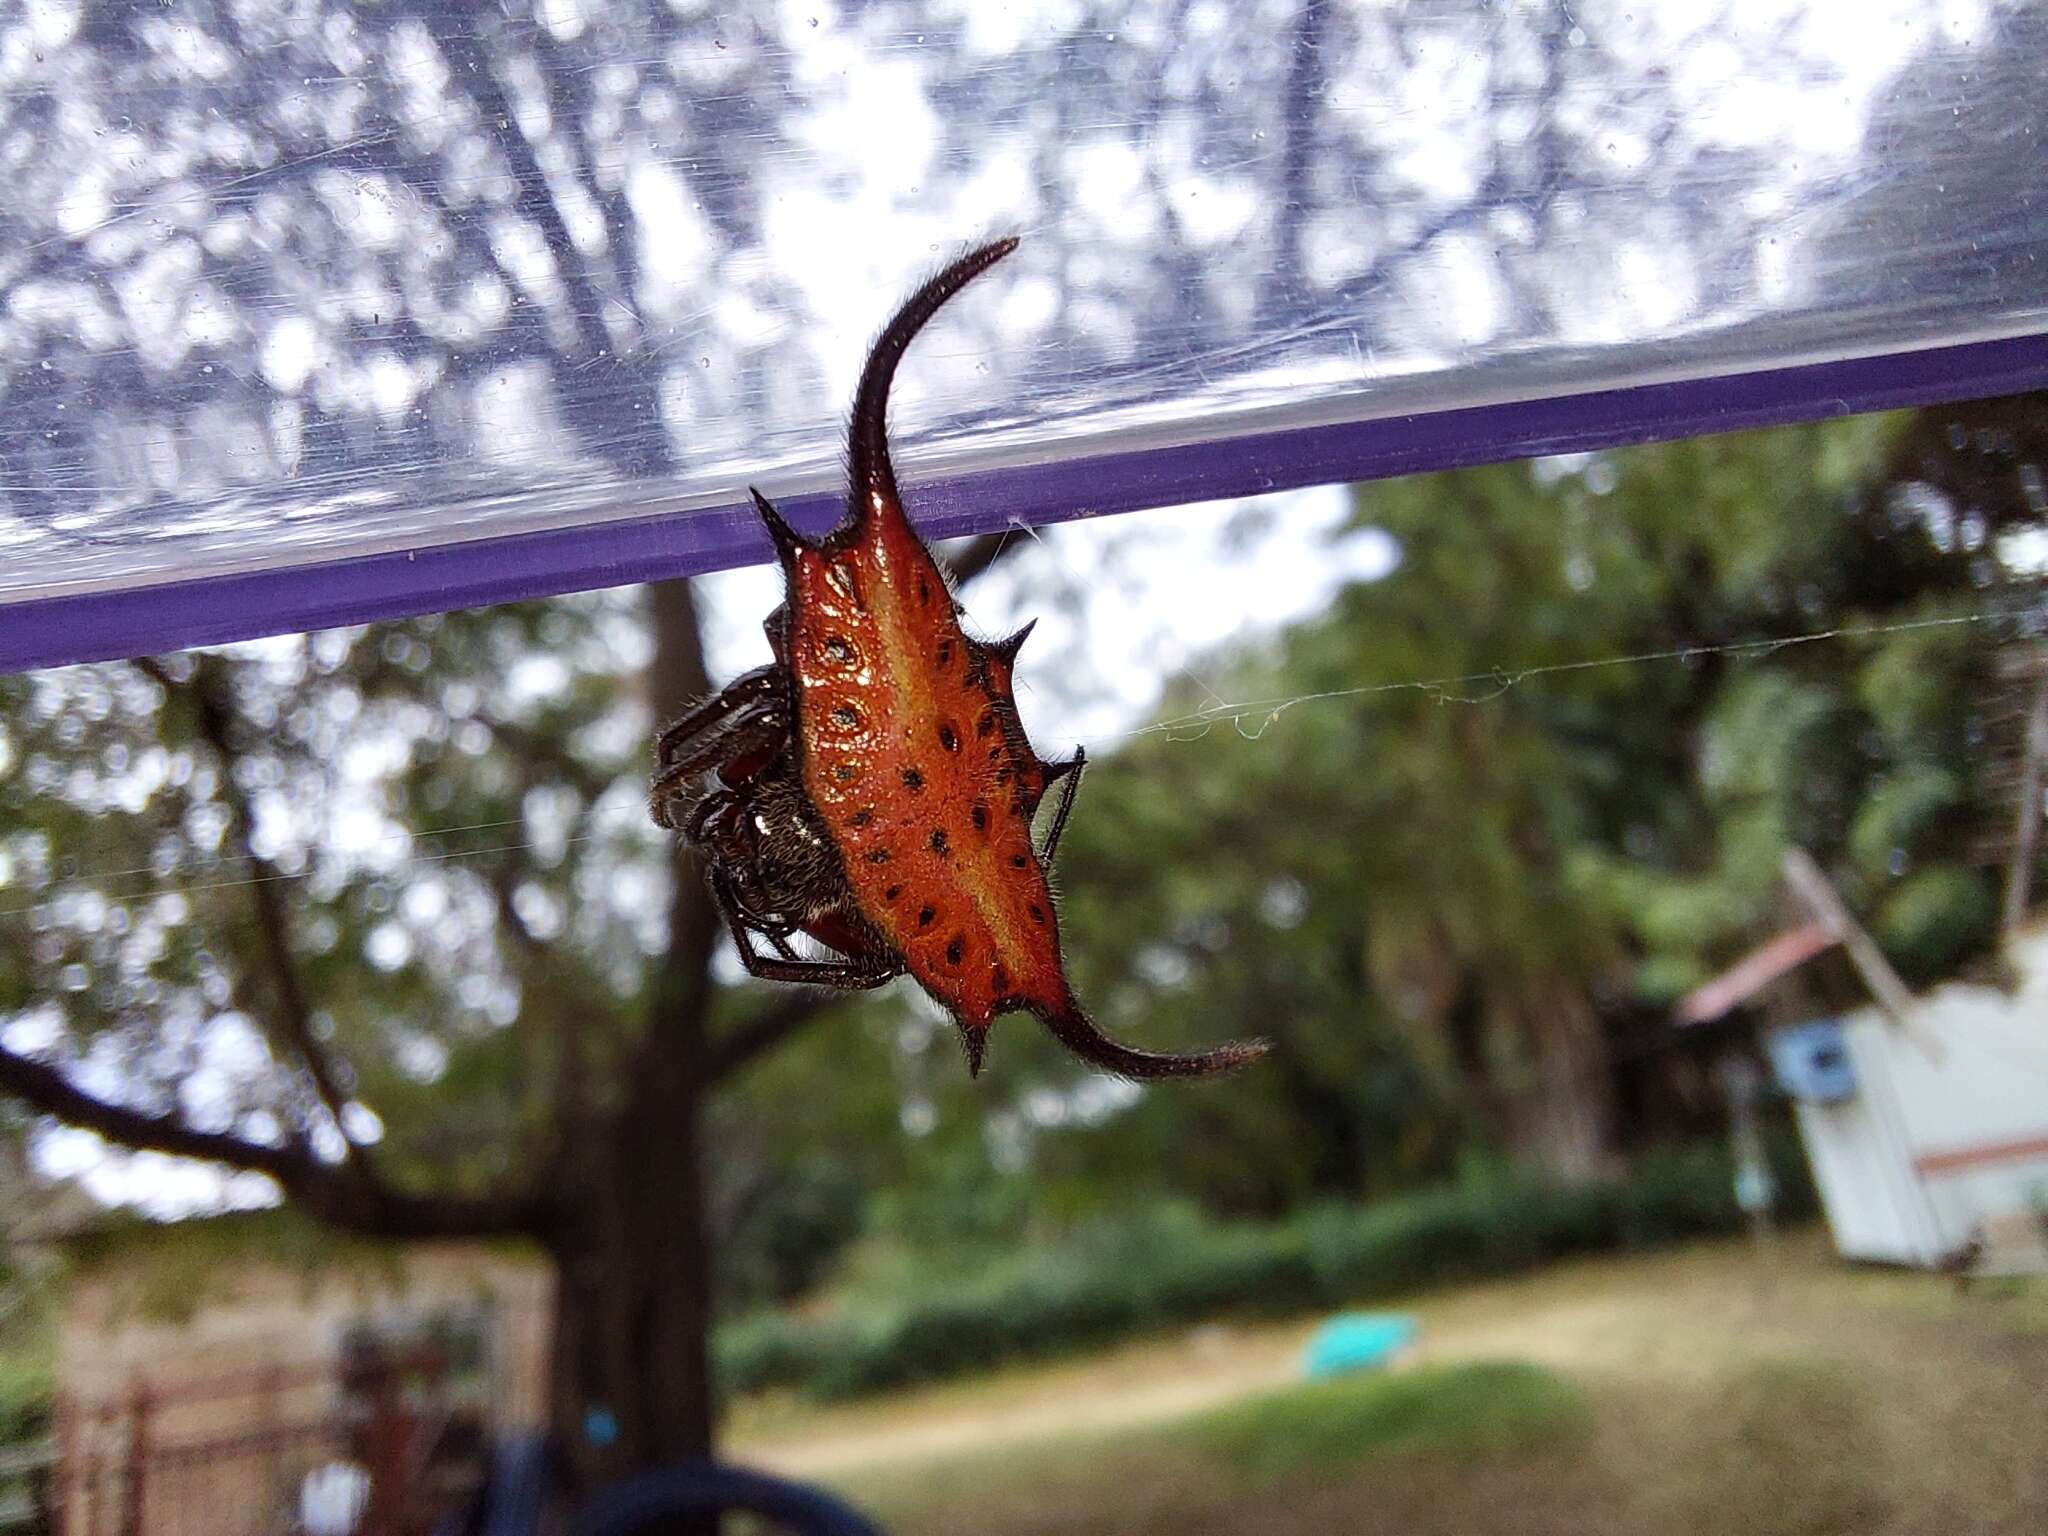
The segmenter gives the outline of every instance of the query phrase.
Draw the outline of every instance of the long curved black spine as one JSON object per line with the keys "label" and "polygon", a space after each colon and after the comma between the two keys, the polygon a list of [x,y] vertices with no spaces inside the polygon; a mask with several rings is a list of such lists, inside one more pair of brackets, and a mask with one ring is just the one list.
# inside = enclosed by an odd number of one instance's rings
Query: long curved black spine
{"label": "long curved black spine", "polygon": [[881,333],[869,354],[855,396],[849,442],[851,520],[856,527],[864,522],[878,496],[890,504],[901,505],[889,453],[886,417],[889,392],[897,366],[915,335],[954,294],[1017,248],[1020,238],[1009,236],[978,247],[944,268],[909,297]]}

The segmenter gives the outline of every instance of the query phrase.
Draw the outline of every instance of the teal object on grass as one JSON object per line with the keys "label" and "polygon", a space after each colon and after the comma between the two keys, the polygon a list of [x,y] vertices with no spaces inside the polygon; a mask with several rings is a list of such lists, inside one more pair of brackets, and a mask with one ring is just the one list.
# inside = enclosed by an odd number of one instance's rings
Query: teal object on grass
{"label": "teal object on grass", "polygon": [[1419,1328],[1413,1316],[1397,1314],[1346,1314],[1330,1319],[1311,1337],[1305,1354],[1304,1367],[1307,1377],[1314,1379],[1381,1367],[1415,1338]]}

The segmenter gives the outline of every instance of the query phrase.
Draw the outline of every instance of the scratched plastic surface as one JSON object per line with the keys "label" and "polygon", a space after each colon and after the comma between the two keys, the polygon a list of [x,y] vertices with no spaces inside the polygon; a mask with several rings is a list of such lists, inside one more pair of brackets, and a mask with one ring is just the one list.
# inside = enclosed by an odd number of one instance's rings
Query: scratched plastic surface
{"label": "scratched plastic surface", "polygon": [[[986,3],[700,7],[649,0],[548,0],[499,8],[419,0],[359,10],[298,0],[80,7],[47,0],[0,18],[0,665],[26,666],[716,567],[765,555],[742,498],[758,482],[813,525],[829,516],[843,415],[865,342],[906,287],[971,238],[1020,230],[1023,250],[954,305],[905,365],[894,420],[916,515],[945,534],[1620,437],[1629,399],[1718,379],[1734,389],[1635,434],[1742,421],[1743,380],[1818,365],[1780,415],[2016,388],[2048,373],[2048,9],[1978,0],[1747,0],[1723,7],[1670,4]],[[1463,409],[1459,427],[1402,456],[1362,428]],[[1574,400],[1550,428],[1514,426],[1517,406]]]}

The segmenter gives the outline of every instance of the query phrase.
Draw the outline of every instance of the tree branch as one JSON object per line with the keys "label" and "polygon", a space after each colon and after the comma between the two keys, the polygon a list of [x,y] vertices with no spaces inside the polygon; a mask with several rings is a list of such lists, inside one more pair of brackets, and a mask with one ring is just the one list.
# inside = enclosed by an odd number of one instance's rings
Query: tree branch
{"label": "tree branch", "polygon": [[0,1045],[0,1090],[66,1123],[90,1131],[124,1147],[198,1159],[270,1176],[289,1189],[320,1168],[308,1155],[286,1147],[271,1147],[225,1133],[196,1130],[169,1116],[161,1116],[100,1100],[73,1085],[56,1067],[15,1054]]}
{"label": "tree branch", "polygon": [[[350,1099],[333,1062],[317,1038],[308,1001],[291,942],[289,917],[284,904],[280,870],[253,847],[253,818],[249,803],[235,776],[241,753],[234,739],[233,722],[215,661],[203,657],[195,668],[189,688],[197,710],[201,732],[222,766],[222,795],[231,813],[230,836],[251,877],[247,884],[276,1008],[275,1031],[301,1060],[344,1145],[346,1158],[364,1178],[375,1178],[370,1153],[349,1136],[343,1114]],[[161,670],[151,672],[162,683]]]}
{"label": "tree branch", "polygon": [[547,245],[569,299],[566,317],[588,357],[603,357],[611,352],[611,339],[602,322],[603,296],[591,282],[533,143],[528,140],[478,32],[456,10],[436,4],[410,6],[411,14],[425,27],[452,72],[486,122],[496,120],[508,126],[493,140],[513,168],[516,211],[534,223]]}
{"label": "tree branch", "polygon": [[708,1043],[705,1055],[704,1076],[708,1083],[717,1083],[782,1042],[822,1014],[846,1002],[847,994],[827,992],[812,987],[792,988],[782,991],[774,1001],[746,1021]]}
{"label": "tree branch", "polygon": [[13,1053],[0,1045],[0,1090],[35,1109],[125,1148],[195,1159],[273,1178],[290,1197],[319,1218],[361,1235],[395,1238],[466,1238],[539,1234],[547,1230],[553,1215],[543,1198],[531,1193],[510,1197],[439,1197],[393,1192],[321,1163],[302,1150],[253,1142],[228,1133],[199,1130],[170,1115],[160,1115],[99,1099],[74,1085],[57,1067]]}

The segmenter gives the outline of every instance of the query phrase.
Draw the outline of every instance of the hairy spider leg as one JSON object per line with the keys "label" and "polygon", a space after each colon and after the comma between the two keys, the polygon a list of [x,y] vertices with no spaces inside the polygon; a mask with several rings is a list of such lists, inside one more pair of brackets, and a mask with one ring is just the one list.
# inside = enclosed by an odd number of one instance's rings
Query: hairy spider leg
{"label": "hairy spider leg", "polygon": [[733,943],[748,974],[765,980],[823,985],[843,990],[864,990],[882,986],[902,973],[894,965],[863,964],[857,957],[840,960],[778,959],[761,955],[752,945],[750,934],[762,930],[745,917],[725,875],[714,867],[710,882]]}
{"label": "hairy spider leg", "polygon": [[1052,822],[1041,851],[1041,859],[1048,867],[1052,863],[1075,801],[1086,760],[1085,750],[1077,745],[1073,758],[1066,762],[1050,766],[1045,776],[1048,783],[1063,776],[1067,779]]}
{"label": "hairy spider leg", "polygon": [[788,742],[790,727],[786,703],[779,691],[701,725],[695,735],[675,738],[678,747],[694,739],[696,746],[667,764],[654,777],[649,790],[650,813],[657,824],[676,830],[668,805],[682,785],[715,766],[728,785],[743,784],[765,770]]}
{"label": "hairy spider leg", "polygon": [[656,752],[658,766],[666,767],[687,742],[713,729],[734,713],[749,706],[787,696],[788,676],[785,669],[776,663],[769,663],[742,674],[665,727],[657,737]]}

